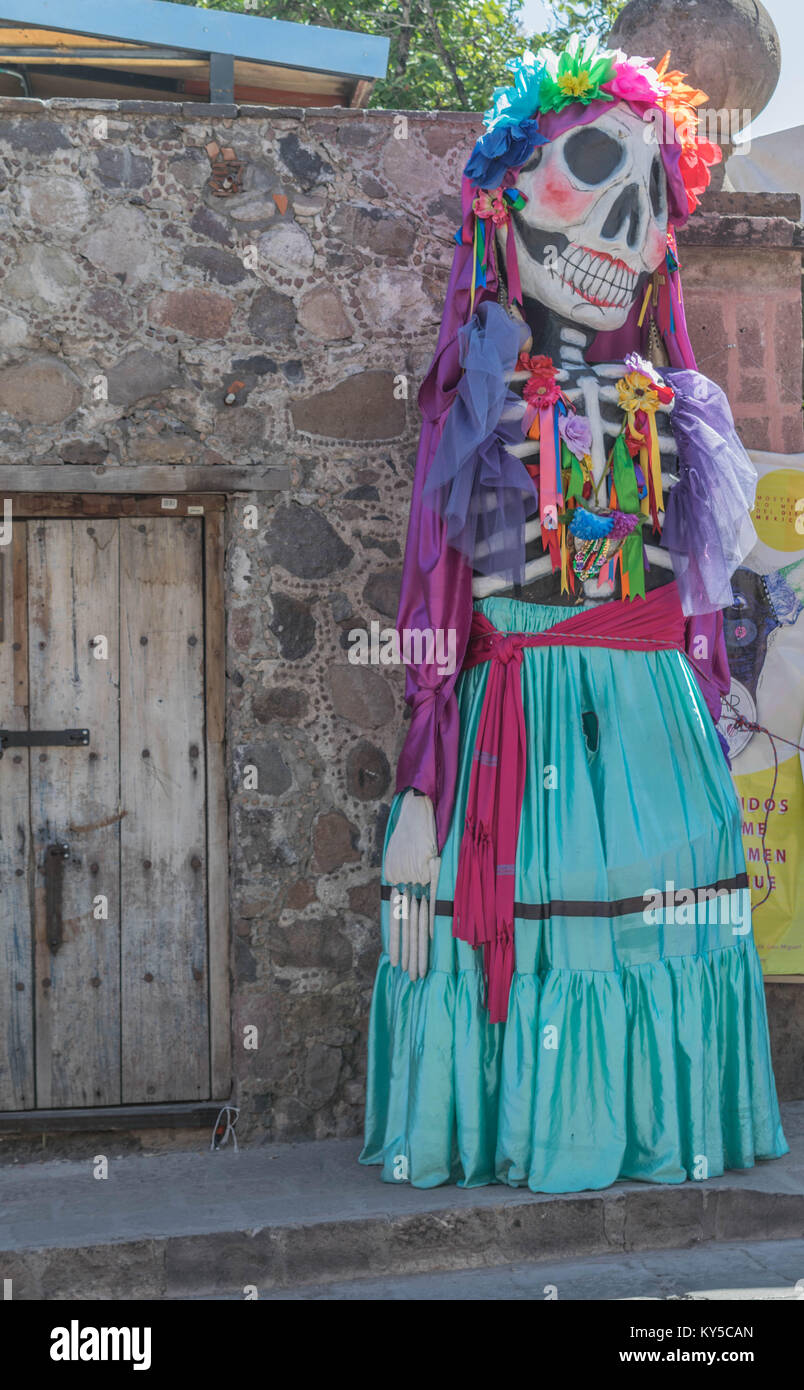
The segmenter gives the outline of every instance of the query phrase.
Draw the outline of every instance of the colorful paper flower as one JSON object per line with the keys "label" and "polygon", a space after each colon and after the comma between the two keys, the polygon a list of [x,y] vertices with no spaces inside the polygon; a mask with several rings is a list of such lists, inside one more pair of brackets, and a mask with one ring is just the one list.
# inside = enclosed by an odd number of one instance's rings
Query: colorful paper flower
{"label": "colorful paper flower", "polygon": [[503,197],[503,191],[500,187],[490,191],[482,191],[474,198],[472,206],[476,216],[484,220],[490,219],[497,226],[504,225],[508,220],[510,215],[509,208]]}
{"label": "colorful paper flower", "polygon": [[590,423],[586,416],[572,412],[560,416],[558,426],[560,435],[567,447],[574,456],[580,460],[584,458],[591,453],[592,443],[592,435]]}
{"label": "colorful paper flower", "polygon": [[543,61],[527,50],[521,57],[509,60],[506,66],[514,73],[514,85],[495,89],[492,99],[492,106],[484,113],[484,122],[489,132],[501,124],[505,126],[516,125],[533,117],[540,106],[540,90],[544,67]]}
{"label": "colorful paper flower", "polygon": [[535,148],[546,143],[546,137],[540,134],[537,119],[526,119],[510,125],[500,124],[485,133],[477,142],[463,172],[479,188],[486,189],[498,185],[508,168],[517,168],[526,163]]}
{"label": "colorful paper flower", "polygon": [[518,360],[518,369],[528,371],[530,375],[523,389],[523,398],[528,404],[541,410],[555,404],[561,398],[561,391],[556,378],[556,369],[550,356],[529,356],[523,353]]}
{"label": "colorful paper flower", "polygon": [[603,89],[603,85],[611,81],[615,55],[607,50],[598,50],[598,36],[592,35],[582,43],[579,36],[574,35],[567,47],[557,59],[552,53],[545,54],[545,68],[540,87],[540,110],[561,112],[569,104],[579,102],[586,105],[595,100],[614,100],[613,96]]}
{"label": "colorful paper flower", "polygon": [[622,100],[656,104],[659,97],[666,94],[670,89],[663,86],[656,70],[650,66],[647,59],[631,57],[616,65],[612,79],[606,83],[606,91]]}
{"label": "colorful paper flower", "polygon": [[675,128],[675,138],[681,143],[682,149],[679,168],[685,188],[690,213],[697,207],[700,195],[710,183],[710,166],[721,162],[722,154],[719,145],[698,139],[698,123],[697,108],[708,99],[706,93],[686,83],[686,75],[677,70],[668,70],[670,52],[668,51],[657,66],[656,71],[663,89],[656,103],[664,112]]}

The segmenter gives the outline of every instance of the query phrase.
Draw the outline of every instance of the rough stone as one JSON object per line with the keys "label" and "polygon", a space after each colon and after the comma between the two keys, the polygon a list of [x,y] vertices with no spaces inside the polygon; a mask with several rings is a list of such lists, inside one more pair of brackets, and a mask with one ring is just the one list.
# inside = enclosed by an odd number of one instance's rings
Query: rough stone
{"label": "rough stone", "polygon": [[359,441],[393,439],[405,432],[405,402],[394,397],[394,377],[391,372],[367,371],[348,377],[332,389],[292,402],[293,423],[297,430],[330,438]]}
{"label": "rough stone", "polygon": [[83,395],[83,386],[74,373],[56,357],[43,355],[27,359],[24,363],[0,369],[0,410],[5,411],[17,419],[31,424],[53,425],[69,417],[80,405]]}
{"label": "rough stone", "polygon": [[363,589],[363,597],[366,602],[381,614],[395,619],[398,611],[399,600],[402,578],[402,568],[395,568],[372,573],[369,577]]}
{"label": "rough stone", "polygon": [[303,659],[314,648],[316,636],[316,623],[308,604],[303,601],[273,590],[271,597],[273,616],[268,628],[278,637],[281,657],[286,660],[292,661]]}
{"label": "rough stone", "polygon": [[266,533],[266,549],[268,562],[272,565],[279,565],[297,578],[318,579],[347,566],[353,557],[353,551],[345,543],[320,511],[293,503],[276,508]]}
{"label": "rough stone", "polygon": [[252,713],[259,724],[268,724],[274,721],[295,721],[305,716],[309,707],[308,697],[304,692],[293,687],[283,686],[258,690],[252,700]]}
{"label": "rough stone", "polygon": [[351,337],[354,331],[339,295],[329,288],[319,288],[312,291],[301,300],[298,313],[299,323],[315,337],[323,341],[333,341]]}
{"label": "rough stone", "polygon": [[265,411],[243,406],[223,408],[216,421],[214,437],[228,453],[239,453],[243,448],[252,449],[257,447],[263,442],[268,417]]}
{"label": "rough stone", "polygon": [[413,226],[403,218],[373,207],[364,207],[348,204],[339,208],[335,229],[346,244],[365,248],[378,255],[407,259],[413,250],[416,236]]}
{"label": "rough stone", "polygon": [[274,966],[301,969],[326,969],[344,972],[350,969],[352,962],[352,950],[348,940],[339,932],[340,923],[337,918],[325,918],[319,922],[297,921],[287,925],[274,925],[271,930],[270,943],[271,960]]}
{"label": "rough stone", "polygon": [[359,832],[349,819],[339,811],[333,811],[320,814],[315,821],[313,836],[314,853],[320,870],[324,873],[334,872],[345,864],[359,860],[358,844]]}
{"label": "rough stone", "polygon": [[270,340],[278,338],[286,339],[294,330],[296,318],[295,307],[290,297],[270,287],[264,287],[255,294],[248,318],[249,326],[254,336],[264,340]]}
{"label": "rough stone", "polygon": [[87,300],[86,310],[88,315],[100,317],[112,327],[122,330],[131,328],[132,319],[131,306],[123,295],[112,289],[103,287],[96,287],[90,294]]}
{"label": "rough stone", "polygon": [[23,247],[19,254],[16,264],[7,274],[3,283],[4,293],[18,301],[29,301],[39,312],[48,313],[62,309],[74,303],[76,287],[80,284],[80,275],[77,261],[66,252],[58,248],[35,243]]}
{"label": "rough stone", "polygon": [[201,188],[208,181],[210,173],[210,166],[208,158],[203,151],[191,148],[185,150],[180,156],[170,161],[169,171],[172,176],[180,185],[189,190]]}
{"label": "rough stone", "polygon": [[190,227],[199,235],[215,241],[222,245],[231,245],[233,238],[229,224],[202,204],[194,213],[190,220]]}
{"label": "rough stone", "polygon": [[0,308],[0,349],[13,349],[29,344],[31,336],[29,326],[25,319],[9,310]]}
{"label": "rough stone", "polygon": [[257,774],[257,786],[249,789],[264,795],[278,796],[290,788],[293,782],[292,775],[283,758],[280,745],[275,740],[267,742],[246,744],[236,746],[233,752],[233,766],[232,775],[233,787],[236,791],[242,787],[245,767],[250,766],[255,767]]}
{"label": "rough stone", "polygon": [[26,151],[31,154],[49,155],[61,150],[70,150],[72,145],[63,126],[55,121],[40,117],[25,116],[19,120],[0,120],[0,143],[7,143],[12,149]]}
{"label": "rough stone", "polygon": [[333,172],[332,167],[328,164],[316,153],[302,146],[297,135],[291,131],[279,140],[279,149],[282,160],[304,190],[308,191],[316,184],[327,179]]}
{"label": "rough stone", "polygon": [[140,188],[151,182],[153,168],[151,159],[134,153],[127,146],[117,147],[107,146],[98,150],[95,155],[99,179],[106,187],[127,189]]}
{"label": "rough stone", "polygon": [[351,795],[362,801],[372,801],[382,797],[389,785],[391,775],[388,759],[382,751],[366,740],[362,740],[351,749],[346,760],[346,777],[347,789]]}
{"label": "rough stone", "polygon": [[338,715],[361,728],[376,729],[388,724],[394,717],[395,710],[393,694],[384,677],[377,671],[368,667],[350,664],[346,665],[334,665],[329,671],[329,683],[334,709]]}
{"label": "rough stone", "polygon": [[90,261],[118,279],[127,288],[145,283],[159,282],[159,258],[155,250],[152,236],[147,219],[140,210],[124,202],[108,212],[87,239],[82,251]]}
{"label": "rough stone", "polygon": [[278,868],[295,865],[298,859],[297,852],[288,841],[285,825],[276,812],[268,809],[235,806],[235,841],[249,875],[256,875],[266,868]]}
{"label": "rough stone", "polygon": [[200,289],[163,292],[150,305],[150,316],[152,321],[165,327],[170,327],[199,340],[224,339],[229,331],[233,312],[232,300],[212,291]]}
{"label": "rough stone", "polygon": [[368,882],[350,887],[348,894],[350,909],[359,916],[363,916],[373,919],[379,916],[381,899],[380,894],[381,878],[374,878]]}
{"label": "rough stone", "polygon": [[215,279],[219,284],[230,285],[238,284],[247,277],[247,272],[242,261],[237,256],[213,247],[194,247],[187,250],[184,258],[185,264],[202,270],[209,279]]}
{"label": "rough stone", "polygon": [[86,440],[76,439],[65,442],[59,449],[59,455],[63,463],[95,467],[103,464],[109,455],[108,447],[96,440]]}
{"label": "rough stone", "polygon": [[90,197],[85,186],[76,179],[47,174],[32,176],[20,181],[18,188],[21,208],[30,219],[38,225],[50,229],[57,226],[61,232],[74,233],[81,231],[86,224],[90,211]]}
{"label": "rough stone", "polygon": [[309,1050],[305,1066],[302,1099],[314,1110],[323,1106],[336,1092],[343,1063],[341,1049],[321,1043],[314,1043]]}
{"label": "rough stone", "polygon": [[369,320],[376,332],[398,332],[402,325],[407,332],[422,328],[428,322],[436,323],[439,313],[423,286],[421,273],[405,269],[381,268],[367,270],[361,280],[361,294]]}
{"label": "rough stone", "polygon": [[260,256],[272,265],[291,270],[308,268],[313,265],[314,255],[312,243],[306,232],[295,223],[285,222],[270,228],[261,235],[258,242]]}
{"label": "rough stone", "polygon": [[128,353],[108,371],[108,397],[111,403],[129,408],[139,401],[157,396],[165,391],[182,384],[182,375],[175,362],[144,348],[138,348]]}

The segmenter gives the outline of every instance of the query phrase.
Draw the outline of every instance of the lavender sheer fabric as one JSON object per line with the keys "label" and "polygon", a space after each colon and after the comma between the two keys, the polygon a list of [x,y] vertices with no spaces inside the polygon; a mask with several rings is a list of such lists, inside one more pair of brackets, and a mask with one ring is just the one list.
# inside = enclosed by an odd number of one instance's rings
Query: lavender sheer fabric
{"label": "lavender sheer fabric", "polygon": [[538,490],[520,459],[508,452],[507,446],[522,442],[521,402],[506,385],[529,333],[524,325],[510,317],[496,301],[486,301],[458,333],[460,360],[463,371],[423,492],[424,501],[444,518],[446,541],[481,573],[504,575],[510,583],[523,579],[525,560],[524,523],[538,508]]}
{"label": "lavender sheer fabric", "polygon": [[735,430],[728,402],[720,387],[694,370],[667,370],[663,374],[676,395],[670,421],[679,457],[679,480],[668,494],[661,543],[670,553],[684,613],[688,616],[710,613],[732,604],[731,577],[756,543],[756,533],[748,513],[753,506],[756,488],[756,472]]}

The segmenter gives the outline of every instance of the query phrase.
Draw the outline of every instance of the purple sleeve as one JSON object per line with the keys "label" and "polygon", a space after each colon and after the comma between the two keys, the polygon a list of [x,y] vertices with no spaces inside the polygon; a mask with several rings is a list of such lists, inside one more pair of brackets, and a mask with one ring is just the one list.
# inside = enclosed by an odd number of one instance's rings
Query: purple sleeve
{"label": "purple sleeve", "polygon": [[[466,560],[444,541],[445,524],[435,510],[422,504],[422,489],[440,429],[427,422],[422,432],[410,514],[397,626],[405,650],[404,634],[418,631],[434,635],[435,650],[428,653],[426,642],[420,654],[413,650],[407,666],[406,698],[411,710],[411,721],[397,769],[397,792],[412,787],[428,795],[434,804],[440,849],[446,839],[453,809],[458,756],[459,718],[454,690],[466,649],[472,617],[471,570]],[[446,655],[451,658],[441,666],[427,655]]]}

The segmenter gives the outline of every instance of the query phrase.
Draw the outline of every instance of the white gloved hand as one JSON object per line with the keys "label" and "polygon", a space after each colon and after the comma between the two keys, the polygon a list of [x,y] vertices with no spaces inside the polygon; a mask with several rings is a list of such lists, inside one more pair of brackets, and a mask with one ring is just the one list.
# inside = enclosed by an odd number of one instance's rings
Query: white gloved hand
{"label": "white gloved hand", "polygon": [[430,798],[409,790],[404,795],[398,820],[387,847],[384,864],[384,876],[388,883],[418,886],[423,890],[421,897],[409,887],[392,890],[390,905],[389,955],[392,965],[400,964],[413,981],[426,975],[428,966],[429,942],[433,934],[436,897],[440,867],[434,810]]}

